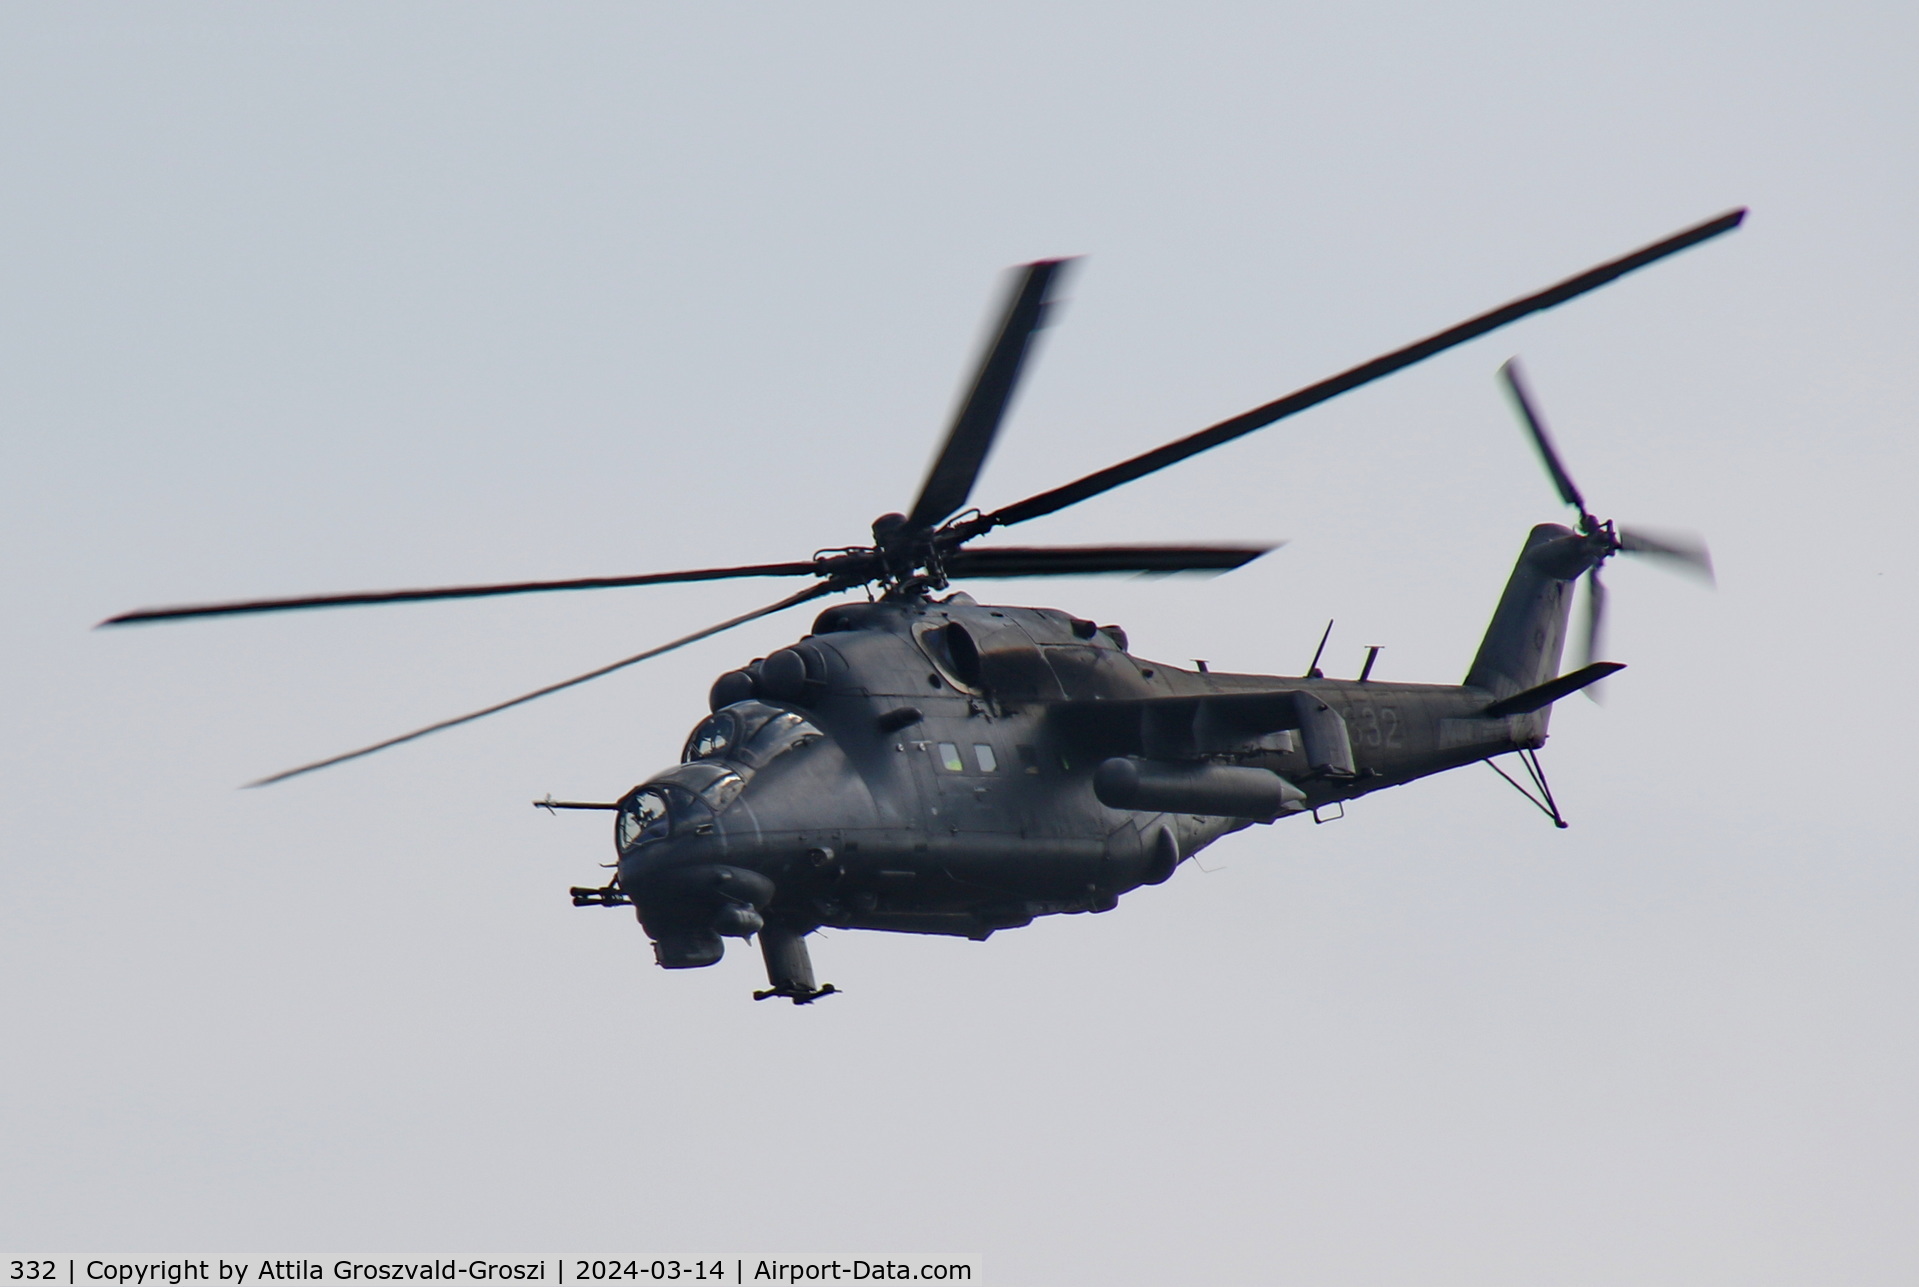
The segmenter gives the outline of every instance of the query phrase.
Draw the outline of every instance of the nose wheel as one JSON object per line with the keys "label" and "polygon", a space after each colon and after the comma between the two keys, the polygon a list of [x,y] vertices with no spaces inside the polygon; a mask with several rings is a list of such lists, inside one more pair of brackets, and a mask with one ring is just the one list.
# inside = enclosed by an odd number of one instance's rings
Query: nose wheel
{"label": "nose wheel", "polygon": [[768,926],[759,933],[760,947],[771,987],[753,992],[755,1001],[777,998],[789,999],[796,1005],[805,1005],[838,991],[832,984],[816,984],[804,933],[786,927]]}

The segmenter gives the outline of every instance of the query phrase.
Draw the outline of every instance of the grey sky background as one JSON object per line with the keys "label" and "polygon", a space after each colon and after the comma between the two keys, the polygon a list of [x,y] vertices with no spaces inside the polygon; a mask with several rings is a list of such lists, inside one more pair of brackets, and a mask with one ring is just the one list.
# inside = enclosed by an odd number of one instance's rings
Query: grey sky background
{"label": "grey sky background", "polygon": [[[1919,15],[1903,5],[374,4],[10,6],[0,17],[0,524],[4,524],[0,776],[0,1233],[7,1252],[360,1253],[684,1252],[970,1253],[994,1283],[1910,1283],[1919,1182],[1919,880],[1911,831],[1914,417]],[[1287,548],[1225,579],[968,587],[1123,624],[1146,656],[1297,672],[1329,616],[1334,675],[1382,643],[1381,678],[1456,681],[1530,523],[1564,517],[1492,379],[1520,353],[1577,478],[1601,515],[1705,532],[1722,570],[1718,594],[1644,566],[1616,566],[1610,703],[1564,705],[1545,759],[1575,827],[1560,834],[1484,769],[1466,770],[1363,801],[1338,825],[1253,828],[1108,915],[1054,918],[981,944],[828,933],[813,953],[845,996],[807,1009],[752,1005],[755,952],[700,972],[658,972],[631,917],[565,903],[612,855],[604,817],[536,813],[532,797],[610,798],[674,758],[715,674],[805,632],[802,610],[470,728],[262,792],[236,784],[569,675],[779,597],[782,586],[741,583],[87,632],[131,606],[265,594],[627,572],[806,557],[911,500],[1008,265],[1042,255],[1088,254],[975,499],[999,505],[1192,430],[1740,203],[1745,229],[1573,304],[1021,532],[1033,541],[1289,538]]]}

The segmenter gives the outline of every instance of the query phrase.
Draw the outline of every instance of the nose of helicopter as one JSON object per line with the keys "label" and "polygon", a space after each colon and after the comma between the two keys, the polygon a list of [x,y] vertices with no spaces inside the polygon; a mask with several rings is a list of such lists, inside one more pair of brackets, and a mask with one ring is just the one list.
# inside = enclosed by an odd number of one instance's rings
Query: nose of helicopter
{"label": "nose of helicopter", "polygon": [[722,761],[695,761],[665,771],[633,790],[621,801],[616,828],[619,888],[632,900],[644,929],[654,942],[658,963],[667,968],[697,968],[722,959],[725,937],[747,939],[765,928],[765,911],[778,892],[777,882],[800,852],[795,846],[819,810],[821,794],[806,787],[804,772],[755,773],[751,764]]}
{"label": "nose of helicopter", "polygon": [[747,939],[765,927],[762,911],[777,893],[775,883],[761,871],[718,860],[725,855],[723,845],[714,845],[717,834],[681,838],[663,837],[628,851],[620,858],[618,884],[634,904],[639,921],[654,944],[657,963],[666,968],[695,968],[715,963],[724,955],[724,937]]}
{"label": "nose of helicopter", "polygon": [[720,960],[724,937],[747,938],[765,927],[765,911],[780,891],[778,886],[824,835],[858,824],[871,798],[839,743],[794,706],[751,699],[727,704],[702,721],[687,740],[682,763],[657,774],[622,798],[617,816],[618,886],[633,900],[663,967],[691,968]]}

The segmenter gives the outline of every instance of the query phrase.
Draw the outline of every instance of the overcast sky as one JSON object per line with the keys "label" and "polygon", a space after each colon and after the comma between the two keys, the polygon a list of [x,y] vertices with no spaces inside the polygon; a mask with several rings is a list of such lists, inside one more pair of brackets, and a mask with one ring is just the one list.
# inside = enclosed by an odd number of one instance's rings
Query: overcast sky
{"label": "overcast sky", "polygon": [[[1919,872],[1911,822],[1919,314],[1919,12],[1907,4],[648,4],[16,4],[0,12],[0,703],[0,1252],[19,1254],[947,1253],[977,1257],[987,1283],[1908,1284],[1919,1271]],[[667,975],[628,914],[567,906],[613,856],[605,816],[538,813],[533,797],[609,799],[673,760],[714,675],[804,633],[802,610],[523,709],[269,790],[238,783],[538,686],[773,600],[783,588],[743,582],[88,632],[100,617],[149,603],[801,559],[910,502],[1011,263],[1086,254],[975,499],[1000,505],[1202,426],[1738,204],[1753,208],[1744,230],[1373,387],[1024,530],[1031,541],[1288,539],[1282,552],[1217,581],[979,584],[973,593],[1122,623],[1145,656],[1297,673],[1329,617],[1334,676],[1381,643],[1380,679],[1457,682],[1529,525],[1566,516],[1496,389],[1495,368],[1520,353],[1574,473],[1600,515],[1705,533],[1721,568],[1717,594],[1652,567],[1614,568],[1611,700],[1563,706],[1544,759],[1574,827],[1561,833],[1480,767],[1365,799],[1341,822],[1252,828],[1105,916],[1056,917],[983,943],[827,932],[813,957],[845,995],[809,1008],[752,1004],[758,953]]]}

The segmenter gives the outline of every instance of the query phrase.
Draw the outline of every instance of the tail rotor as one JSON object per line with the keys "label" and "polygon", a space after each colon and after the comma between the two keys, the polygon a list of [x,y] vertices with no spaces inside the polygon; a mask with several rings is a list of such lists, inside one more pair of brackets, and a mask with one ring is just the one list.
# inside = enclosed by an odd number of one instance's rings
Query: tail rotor
{"label": "tail rotor", "polygon": [[[1603,660],[1608,596],[1601,574],[1605,560],[1618,553],[1651,558],[1714,583],[1713,563],[1704,540],[1695,535],[1621,527],[1593,515],[1564,465],[1515,357],[1500,367],[1501,380],[1563,502],[1579,511],[1578,530],[1587,540],[1593,562],[1585,577],[1587,585],[1587,610],[1582,665]],[[1601,701],[1601,683],[1584,689],[1590,699]]]}

